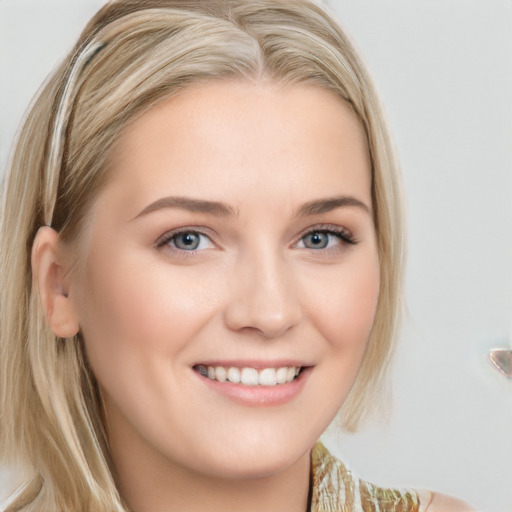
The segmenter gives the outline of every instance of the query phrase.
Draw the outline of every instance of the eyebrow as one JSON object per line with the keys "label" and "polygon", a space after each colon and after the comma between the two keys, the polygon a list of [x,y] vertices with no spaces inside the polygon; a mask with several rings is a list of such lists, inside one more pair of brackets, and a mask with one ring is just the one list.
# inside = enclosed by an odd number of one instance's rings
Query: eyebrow
{"label": "eyebrow", "polygon": [[328,212],[341,207],[356,207],[361,209],[370,214],[371,212],[370,208],[363,202],[352,196],[338,196],[334,197],[310,201],[301,206],[298,211],[298,216],[309,216],[316,215]]}
{"label": "eyebrow", "polygon": [[[158,199],[143,209],[134,219],[162,209],[173,208],[182,209],[187,211],[225,217],[232,216],[238,216],[238,210],[222,202],[203,200],[188,197],[176,196],[171,196]],[[341,207],[356,207],[370,213],[370,208],[363,202],[352,196],[338,196],[334,197],[315,200],[303,204],[298,210],[296,215],[301,217],[317,215],[328,212]]]}
{"label": "eyebrow", "polygon": [[168,208],[176,208],[199,213],[204,213],[217,216],[238,216],[238,211],[225,203],[213,201],[194,199],[194,198],[175,196],[170,197],[165,197],[157,200],[146,207],[133,219],[135,219],[155,211]]}

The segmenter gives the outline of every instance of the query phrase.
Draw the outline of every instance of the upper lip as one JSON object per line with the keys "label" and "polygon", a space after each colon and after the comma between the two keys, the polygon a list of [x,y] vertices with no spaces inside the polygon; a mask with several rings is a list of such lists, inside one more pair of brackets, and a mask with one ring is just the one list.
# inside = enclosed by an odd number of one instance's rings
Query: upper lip
{"label": "upper lip", "polygon": [[197,362],[192,366],[201,366],[199,365],[214,367],[222,366],[227,368],[230,367],[243,368],[245,367],[257,369],[288,367],[303,367],[312,366],[311,364],[304,361],[300,361],[295,359],[284,359],[262,360],[239,360],[217,359],[215,360],[205,360]]}

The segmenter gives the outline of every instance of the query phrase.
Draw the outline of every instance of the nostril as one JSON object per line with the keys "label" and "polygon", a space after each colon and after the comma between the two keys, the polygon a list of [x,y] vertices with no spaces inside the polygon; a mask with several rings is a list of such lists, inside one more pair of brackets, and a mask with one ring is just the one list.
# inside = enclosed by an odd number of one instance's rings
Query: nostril
{"label": "nostril", "polygon": [[248,333],[252,331],[267,339],[279,337],[301,320],[302,310],[295,285],[294,276],[290,274],[291,270],[285,266],[282,261],[276,261],[275,251],[265,249],[265,254],[252,255],[239,262],[240,268],[234,270],[230,284],[229,302],[225,306],[224,316],[227,327],[231,330],[239,332],[244,331]]}
{"label": "nostril", "polygon": [[248,334],[254,333],[263,338],[270,339],[278,338],[299,323],[300,319],[300,311],[295,311],[291,310],[283,312],[279,312],[261,309],[251,310],[250,306],[239,303],[231,307],[225,314],[225,322],[229,329],[238,332],[244,332]]}

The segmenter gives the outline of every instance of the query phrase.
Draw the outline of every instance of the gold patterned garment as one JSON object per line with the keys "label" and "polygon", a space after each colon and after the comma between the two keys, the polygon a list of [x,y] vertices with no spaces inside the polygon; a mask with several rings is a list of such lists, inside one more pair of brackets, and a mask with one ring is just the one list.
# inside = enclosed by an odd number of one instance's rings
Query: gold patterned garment
{"label": "gold patterned garment", "polygon": [[427,491],[419,491],[408,489],[386,489],[375,486],[360,479],[338,459],[330,454],[326,448],[319,441],[314,447],[311,455],[312,465],[312,485],[311,512],[425,512],[431,500],[431,493]]}

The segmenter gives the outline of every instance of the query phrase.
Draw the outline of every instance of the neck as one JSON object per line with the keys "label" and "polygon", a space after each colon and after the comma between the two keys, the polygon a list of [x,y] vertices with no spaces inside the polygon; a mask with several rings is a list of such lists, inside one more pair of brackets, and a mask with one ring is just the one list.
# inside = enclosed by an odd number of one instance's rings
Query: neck
{"label": "neck", "polygon": [[278,471],[273,471],[263,475],[247,475],[240,477],[217,476],[214,471],[206,472],[192,468],[188,465],[180,464],[160,452],[148,450],[146,444],[137,436],[130,435],[126,436],[117,431],[117,435],[112,437],[110,446],[115,475],[120,494],[132,512],[196,512],[204,510],[211,512],[259,512],[277,509],[281,512],[306,512],[308,504],[308,496],[310,472],[310,453],[306,452],[290,465]]}
{"label": "neck", "polygon": [[259,512],[277,509],[281,512],[306,512],[308,500],[310,457],[307,453],[291,466],[275,474],[254,478],[232,479],[199,474],[169,463],[162,467],[154,465],[133,465],[129,468],[115,460],[120,493],[133,512],[196,512],[200,510],[206,510],[210,512]]}

